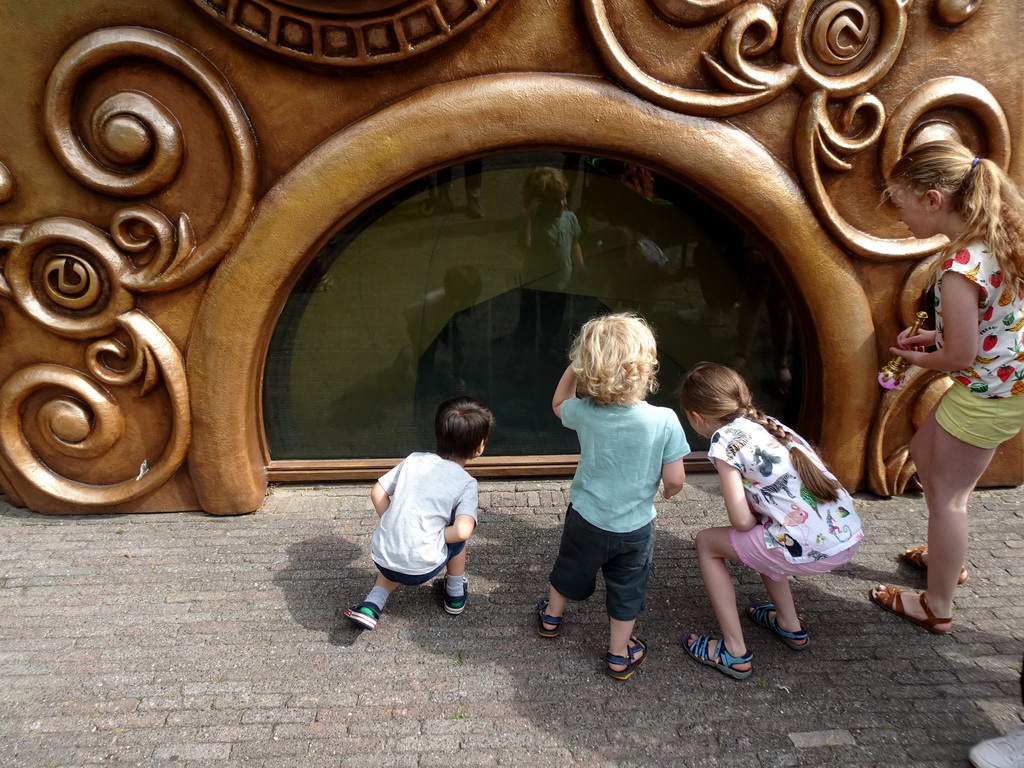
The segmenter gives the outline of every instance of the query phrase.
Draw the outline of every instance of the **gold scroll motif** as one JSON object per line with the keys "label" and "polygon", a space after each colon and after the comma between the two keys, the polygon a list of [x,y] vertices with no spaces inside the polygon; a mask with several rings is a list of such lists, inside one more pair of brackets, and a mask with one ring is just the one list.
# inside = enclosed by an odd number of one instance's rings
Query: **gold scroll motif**
{"label": "gold scroll motif", "polygon": [[[168,292],[189,284],[205,274],[236,244],[253,204],[256,185],[255,141],[245,114],[224,77],[197,51],[162,33],[138,28],[109,28],[89,34],[67,49],[48,79],[43,105],[44,129],[56,157],[80,183],[107,196],[137,198],[159,193],[173,183],[186,160],[185,139],[176,117],[151,94],[128,89],[103,98],[89,115],[76,115],[76,94],[95,71],[128,59],[147,58],[185,79],[209,100],[227,138],[233,167],[230,194],[211,232],[199,241],[187,212],[179,212],[175,222],[156,209],[139,201],[113,213],[107,231],[78,219],[58,215],[0,229],[0,295],[13,303],[20,313],[56,336],[84,343],[85,371],[52,362],[35,363],[12,372],[0,386],[0,477],[9,496],[18,499],[17,485],[26,483],[54,499],[97,511],[139,498],[164,485],[185,461],[191,437],[191,417],[184,357],[165,331],[137,307],[138,294]],[[125,404],[149,396],[160,384],[167,393],[170,429],[159,455],[146,457],[139,466],[125,467],[122,481],[92,484],[63,475],[57,465],[61,455],[77,461],[101,458],[125,435]],[[131,388],[134,395],[115,397],[110,388]],[[85,126],[89,137],[78,135],[75,126]],[[45,444],[32,446],[30,434]],[[27,419],[34,419],[33,430],[26,429]]]}
{"label": "gold scroll motif", "polygon": [[122,91],[103,101],[89,118],[93,146],[105,151],[107,157],[95,157],[76,133],[75,94],[91,72],[118,60],[140,57],[160,63],[195,85],[214,108],[230,145],[233,175],[228,199],[213,231],[197,244],[188,215],[180,213],[176,228],[163,214],[148,206],[138,205],[123,209],[111,223],[111,233],[119,247],[137,257],[149,252],[148,263],[129,278],[134,291],[169,291],[190,283],[209,270],[236,242],[254,201],[257,179],[255,140],[247,118],[226,79],[208,60],[182,42],[157,31],[135,28],[110,28],[91,33],[74,44],[61,58],[48,80],[44,101],[44,129],[56,157],[82,184],[107,195],[134,198],[157,193],[173,182],[184,159],[184,140],[179,125],[165,107],[152,96],[135,91]]}
{"label": "gold scroll motif", "polygon": [[[707,117],[728,117],[765,105],[793,87],[805,94],[793,128],[795,171],[818,217],[843,246],[861,258],[876,260],[914,260],[935,251],[944,239],[882,238],[862,231],[848,221],[831,199],[822,173],[851,171],[853,157],[875,147],[882,175],[908,147],[935,134],[931,114],[944,109],[945,136],[960,140],[1006,167],[1009,159],[1010,135],[1005,114],[993,95],[982,84],[965,77],[942,77],[925,83],[902,101],[887,121],[886,106],[869,90],[885,78],[900,55],[908,26],[908,0],[875,0],[871,4],[847,0],[819,3],[814,0],[790,0],[777,14],[762,3],[740,3],[729,0],[647,0],[662,17],[682,27],[715,21],[721,25],[716,50],[699,53],[707,74],[718,90],[702,90],[664,82],[647,73],[628,55],[610,20],[605,0],[581,0],[590,33],[607,69],[623,85],[640,96],[663,107],[688,114]],[[936,20],[945,25],[961,24],[978,9],[978,0],[937,0],[934,6]],[[950,107],[963,116],[963,126],[949,123]],[[975,137],[966,127],[977,120],[984,134]]]}
{"label": "gold scroll motif", "polygon": [[310,64],[347,67],[369,66],[403,60],[441,45],[471,26],[501,1],[497,0],[327,0],[290,0],[286,3],[275,0],[191,0],[194,4],[239,36],[276,54]]}

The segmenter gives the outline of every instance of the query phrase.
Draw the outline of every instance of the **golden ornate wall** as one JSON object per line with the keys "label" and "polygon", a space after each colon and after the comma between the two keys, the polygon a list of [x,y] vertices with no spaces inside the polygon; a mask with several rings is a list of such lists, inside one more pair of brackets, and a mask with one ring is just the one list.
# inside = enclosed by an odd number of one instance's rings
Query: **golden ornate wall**
{"label": "golden ornate wall", "polygon": [[[429,170],[503,150],[551,148],[595,152],[634,161],[700,189],[777,248],[807,342],[805,420],[844,482],[883,493],[900,492],[911,477],[905,443],[945,383],[933,374],[912,376],[908,386],[883,395],[874,380],[890,341],[916,310],[938,241],[913,241],[879,197],[880,179],[906,146],[932,136],[953,136],[1023,178],[1011,146],[1022,116],[1019,4],[1010,0],[448,0],[34,0],[4,0],[0,15],[8,35],[0,127],[0,334],[0,485],[12,501],[48,513],[204,509],[217,515],[253,511],[266,493],[268,460],[261,427],[260,384],[268,340],[291,287],[328,232],[378,199]],[[1022,482],[1024,465],[1019,437],[1003,448],[985,479],[990,485]]]}

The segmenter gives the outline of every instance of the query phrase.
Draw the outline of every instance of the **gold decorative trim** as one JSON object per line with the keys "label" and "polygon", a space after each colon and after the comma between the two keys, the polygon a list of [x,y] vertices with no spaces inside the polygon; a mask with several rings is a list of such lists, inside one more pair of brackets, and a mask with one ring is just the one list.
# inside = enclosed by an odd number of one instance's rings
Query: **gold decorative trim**
{"label": "gold decorative trim", "polygon": [[237,35],[265,49],[297,61],[321,65],[358,67],[400,61],[437,47],[470,27],[498,4],[499,0],[408,0],[382,4],[377,12],[366,12],[366,3],[356,4],[342,0],[328,5],[299,0],[192,0],[194,4]]}
{"label": "gold decorative trim", "polygon": [[[740,113],[770,102],[790,87],[799,72],[794,66],[782,64],[775,68],[763,68],[752,63],[746,58],[764,53],[776,43],[777,23],[770,9],[760,4],[738,9],[727,21],[720,38],[721,57],[729,66],[722,66],[706,53],[701,56],[726,93],[714,93],[670,85],[646,73],[631,59],[618,39],[608,17],[605,0],[582,0],[585,18],[602,60],[613,76],[634,93],[660,106],[688,114],[710,117],[722,117]],[[749,48],[742,43],[747,34],[758,36],[761,42]],[[715,7],[725,7],[731,3],[715,3]]]}
{"label": "gold decorative trim", "polygon": [[[581,0],[588,28],[603,62],[613,77],[632,92],[667,109],[707,117],[726,117],[764,106],[794,87],[804,95],[793,126],[795,168],[821,221],[845,248],[859,257],[871,260],[913,260],[934,252],[945,239],[884,238],[863,232],[848,221],[831,198],[823,174],[849,172],[853,157],[876,147],[880,177],[908,147],[933,131],[938,110],[959,114],[963,125],[955,124],[956,118],[944,117],[950,135],[1007,168],[1010,151],[1008,121],[994,96],[982,84],[965,77],[939,77],[914,90],[887,119],[885,106],[870,90],[886,76],[900,56],[907,33],[909,0],[875,0],[869,4],[850,0],[790,0],[778,14],[762,3],[741,4],[733,0],[648,0],[665,19],[679,26],[697,26],[725,14],[714,51],[699,52],[705,71],[718,90],[706,90],[663,82],[647,73],[628,55],[609,19],[606,0]],[[976,12],[981,0],[936,0],[935,11],[940,24],[961,25]],[[983,136],[973,136],[965,127],[975,120],[983,126]]]}

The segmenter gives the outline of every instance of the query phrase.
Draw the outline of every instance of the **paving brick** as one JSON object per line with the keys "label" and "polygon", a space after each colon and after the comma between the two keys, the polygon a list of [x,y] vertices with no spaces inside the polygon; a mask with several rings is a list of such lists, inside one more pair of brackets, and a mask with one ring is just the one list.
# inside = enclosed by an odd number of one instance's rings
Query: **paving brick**
{"label": "paving brick", "polygon": [[157,747],[154,751],[153,757],[157,760],[169,760],[173,761],[190,760],[221,760],[227,758],[231,753],[232,745],[228,743],[210,743],[206,744],[170,744]]}
{"label": "paving brick", "polygon": [[[870,605],[865,592],[877,581],[920,589],[925,577],[897,560],[899,549],[922,542],[928,517],[920,495],[887,500],[858,496],[868,536],[855,562],[828,576],[794,580],[794,594],[814,644],[796,655],[769,633],[744,622],[756,672],[747,681],[733,681],[691,661],[679,643],[684,633],[719,631],[697,571],[693,537],[701,528],[726,522],[713,477],[693,476],[679,498],[659,503],[658,538],[646,609],[636,628],[651,649],[651,659],[626,683],[611,681],[602,672],[607,630],[602,584],[591,600],[571,606],[561,637],[549,642],[535,636],[535,603],[544,593],[564,514],[568,480],[481,482],[482,525],[470,548],[471,605],[460,618],[444,615],[435,586],[397,590],[377,631],[361,632],[339,616],[339,608],[363,597],[374,576],[368,552],[374,517],[368,502],[369,484],[278,487],[256,515],[225,519],[196,514],[50,518],[0,506],[0,767],[126,764],[166,766],[326,766],[581,765],[613,768],[839,766],[960,767],[974,742],[1020,726],[1018,680],[1024,638],[1024,489],[984,490],[972,500],[971,580],[958,591],[954,633],[934,637]],[[734,569],[738,603],[765,599],[759,577],[737,565]]]}

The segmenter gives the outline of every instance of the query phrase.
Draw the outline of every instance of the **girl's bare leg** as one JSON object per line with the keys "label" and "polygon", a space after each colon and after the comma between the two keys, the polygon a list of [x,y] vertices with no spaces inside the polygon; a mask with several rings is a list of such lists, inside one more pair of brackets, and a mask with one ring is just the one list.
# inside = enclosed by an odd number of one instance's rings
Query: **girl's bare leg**
{"label": "girl's bare leg", "polygon": [[[928,542],[927,601],[932,613],[938,617],[952,616],[954,593],[967,550],[968,534],[967,506],[971,492],[991,460],[995,450],[976,447],[962,441],[945,431],[936,421],[934,408],[911,441],[910,450],[923,486],[929,513]],[[923,620],[926,616],[917,595],[904,592],[902,602],[904,613]],[[939,624],[936,629],[949,629],[947,624]]]}
{"label": "girl's bare leg", "polygon": [[[747,651],[742,632],[732,576],[726,560],[740,560],[729,540],[729,527],[716,527],[703,530],[697,534],[695,540],[701,576],[723,635],[723,641],[728,652],[736,657],[744,656]],[[742,671],[750,668],[750,662],[734,665],[735,669]],[[718,654],[717,644],[713,651],[709,648],[712,657]],[[696,635],[691,635],[687,646],[696,639]]]}
{"label": "girl's bare leg", "polygon": [[797,632],[801,630],[802,626],[797,614],[791,590],[790,582],[788,578],[779,581],[775,581],[762,574],[761,579],[775,608],[774,612],[778,627],[788,632]]}

